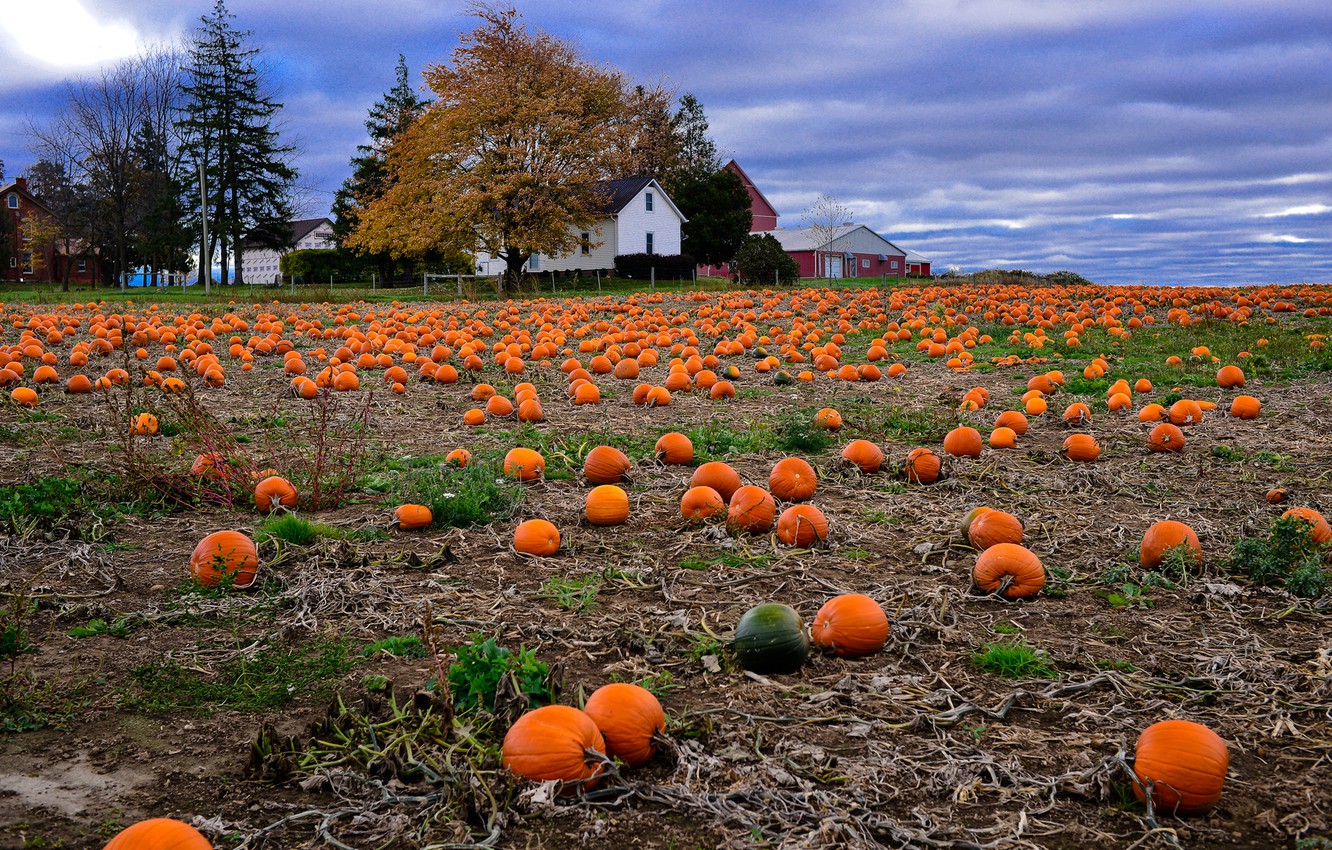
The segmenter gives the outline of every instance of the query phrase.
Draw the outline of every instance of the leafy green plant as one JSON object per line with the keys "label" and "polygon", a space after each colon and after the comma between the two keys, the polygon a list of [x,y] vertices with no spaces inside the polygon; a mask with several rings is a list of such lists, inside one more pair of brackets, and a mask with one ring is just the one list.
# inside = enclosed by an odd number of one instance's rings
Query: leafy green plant
{"label": "leafy green plant", "polygon": [[256,529],[254,537],[257,543],[274,540],[298,546],[307,546],[322,536],[322,527],[294,514],[286,513],[266,518]]}
{"label": "leafy green plant", "polygon": [[1123,584],[1118,590],[1104,591],[1098,593],[1115,608],[1148,608],[1154,604],[1153,600],[1146,596],[1139,585],[1129,582]]}
{"label": "leafy green plant", "polygon": [[476,461],[463,468],[445,466],[441,468],[414,470],[409,474],[401,492],[402,501],[406,503],[423,504],[431,508],[434,525],[463,528],[499,521],[514,516],[524,499],[526,492],[521,484],[504,477],[499,464],[485,461]]}
{"label": "leafy green plant", "polygon": [[376,641],[366,646],[361,652],[362,657],[371,657],[381,652],[385,652],[393,656],[409,658],[424,658],[427,654],[425,646],[420,637],[413,635],[393,636]]}
{"label": "leafy green plant", "polygon": [[972,663],[980,669],[1005,678],[1057,678],[1057,671],[1050,662],[1046,654],[1019,640],[988,643],[971,656]]}
{"label": "leafy green plant", "polygon": [[472,634],[471,643],[455,648],[456,661],[448,668],[448,682],[456,709],[461,712],[482,710],[494,711],[497,692],[502,679],[509,677],[515,693],[525,696],[533,707],[548,704],[553,698],[548,681],[549,666],[537,659],[533,650],[521,646],[516,653],[498,645],[492,637],[481,641],[481,634]]}
{"label": "leafy green plant", "polygon": [[815,454],[825,451],[833,444],[834,438],[828,430],[814,425],[814,411],[803,409],[784,417],[780,420],[776,429],[775,447],[783,451]]}
{"label": "leafy green plant", "polygon": [[127,617],[121,617],[109,623],[104,619],[91,619],[86,626],[76,626],[67,632],[68,636],[75,638],[83,638],[104,635],[121,638],[128,636],[134,630],[135,622]]}
{"label": "leafy green plant", "polygon": [[1244,460],[1246,456],[1244,451],[1240,448],[1222,444],[1218,444],[1211,447],[1210,453],[1212,457],[1219,459],[1226,462],[1239,462]]}
{"label": "leafy green plant", "polygon": [[1325,593],[1332,584],[1332,577],[1322,564],[1322,547],[1313,540],[1311,522],[1298,517],[1282,517],[1273,522],[1267,537],[1242,539],[1235,545],[1229,564],[1230,570],[1260,585],[1284,587],[1293,594],[1306,598],[1315,598]]}
{"label": "leafy green plant", "polygon": [[553,577],[542,584],[542,595],[552,600],[561,607],[574,612],[583,612],[595,606],[602,581],[601,575],[588,575],[575,578]]}

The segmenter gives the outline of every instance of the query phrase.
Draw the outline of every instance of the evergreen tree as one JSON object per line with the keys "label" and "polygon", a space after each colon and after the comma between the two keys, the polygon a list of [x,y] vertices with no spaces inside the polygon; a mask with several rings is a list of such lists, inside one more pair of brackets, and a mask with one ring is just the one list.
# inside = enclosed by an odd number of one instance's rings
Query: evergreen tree
{"label": "evergreen tree", "polygon": [[265,92],[265,81],[256,63],[260,50],[246,44],[252,33],[235,30],[224,0],[218,0],[211,15],[204,16],[189,48],[185,113],[179,124],[187,138],[191,163],[204,166],[208,191],[204,208],[212,244],[204,246],[200,259],[201,273],[207,273],[215,246],[222,256],[222,278],[226,282],[230,256],[234,252],[237,284],[244,283],[239,272],[243,251],[243,238],[262,234],[261,242],[271,247],[288,247],[291,239],[286,223],[293,218],[292,190],[297,173],[290,161],[295,149],[280,142],[275,120],[282,106]]}
{"label": "evergreen tree", "polygon": [[[361,212],[371,203],[382,197],[393,184],[393,175],[388,166],[388,151],[431,102],[420,97],[410,84],[405,58],[400,54],[395,74],[396,83],[370,110],[365,124],[370,140],[369,144],[357,145],[358,155],[351,159],[352,174],[344,182],[335,195],[332,210],[335,219],[333,231],[336,242],[341,247],[345,239],[358,226]],[[392,281],[396,265],[393,256],[389,252],[365,253],[373,261],[383,279]]]}
{"label": "evergreen tree", "polygon": [[752,285],[765,286],[771,283],[794,283],[799,280],[800,272],[798,264],[770,233],[748,235],[736,253],[733,264],[733,270],[741,279]]}
{"label": "evergreen tree", "polygon": [[135,138],[135,155],[140,164],[139,193],[143,210],[131,239],[135,263],[146,266],[155,286],[161,272],[183,272],[189,268],[193,231],[189,225],[187,201],[192,199],[192,186],[173,165],[168,140],[161,129],[146,120]]}
{"label": "evergreen tree", "polygon": [[698,177],[689,174],[678,181],[673,198],[687,220],[682,226],[682,252],[691,256],[700,264],[717,265],[731,261],[750,232],[752,225],[752,201],[740,177],[730,170],[719,169]]}
{"label": "evergreen tree", "polygon": [[709,126],[702,105],[692,93],[685,93],[679,100],[680,107],[671,120],[672,129],[679,145],[678,162],[678,173],[672,176],[672,181],[690,178],[698,180],[711,175],[720,170],[722,165],[715,143],[708,134]]}

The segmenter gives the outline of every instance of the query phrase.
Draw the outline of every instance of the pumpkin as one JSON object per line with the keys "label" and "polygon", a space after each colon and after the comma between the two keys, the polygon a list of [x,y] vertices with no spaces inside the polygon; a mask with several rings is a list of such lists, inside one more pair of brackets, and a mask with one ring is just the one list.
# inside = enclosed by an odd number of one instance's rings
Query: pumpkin
{"label": "pumpkin", "polygon": [[769,489],[774,496],[786,502],[802,502],[812,497],[817,487],[817,475],[811,465],[801,458],[791,457],[777,462],[771,470],[769,478]]}
{"label": "pumpkin", "polygon": [[503,765],[517,775],[533,781],[557,780],[567,783],[582,783],[585,788],[594,787],[604,767],[605,740],[596,723],[584,712],[570,706],[548,705],[526,712],[508,730],[502,744]]}
{"label": "pumpkin", "polygon": [[1261,411],[1261,402],[1255,397],[1248,395],[1239,395],[1232,402],[1230,413],[1235,418],[1247,420],[1257,418]]}
{"label": "pumpkin", "polygon": [[832,408],[823,408],[816,412],[814,419],[814,427],[821,429],[835,431],[840,429],[843,424],[843,419],[839,412]]}
{"label": "pumpkin", "polygon": [[552,556],[559,550],[560,536],[558,529],[549,521],[542,519],[529,519],[519,524],[515,530],[513,540],[514,549],[521,554],[543,557]]}
{"label": "pumpkin", "polygon": [[890,631],[889,621],[882,607],[870,597],[856,592],[832,597],[820,608],[811,625],[812,643],[824,652],[841,657],[860,657],[880,651],[884,646]]}
{"label": "pumpkin", "polygon": [[131,436],[150,436],[159,433],[159,423],[157,417],[150,413],[143,412],[135,415],[131,421],[130,432]]}
{"label": "pumpkin", "polygon": [[394,510],[394,523],[399,530],[419,530],[429,527],[433,521],[433,514],[429,507],[417,504],[404,504]]}
{"label": "pumpkin", "polygon": [[446,456],[445,461],[447,465],[459,468],[464,468],[468,466],[472,458],[471,452],[465,448],[456,448]]}
{"label": "pumpkin", "polygon": [[967,426],[961,426],[948,432],[944,439],[943,446],[946,453],[953,456],[980,457],[982,448],[982,437],[977,429]]}
{"label": "pumpkin", "polygon": [[514,478],[520,481],[530,481],[539,479],[544,476],[545,462],[544,457],[538,452],[532,449],[518,447],[509,451],[506,455],[503,462],[503,471],[506,476]]}
{"label": "pumpkin", "polygon": [[688,436],[678,432],[668,432],[660,437],[654,446],[654,455],[660,463],[673,465],[688,464],[693,460],[693,445]]}
{"label": "pumpkin", "polygon": [[294,485],[284,477],[274,475],[265,478],[256,485],[253,494],[255,505],[260,513],[270,513],[281,508],[292,510],[296,508],[298,501],[298,493]]}
{"label": "pumpkin", "polygon": [[1015,516],[1003,511],[985,508],[968,523],[964,523],[964,533],[973,548],[983,551],[1001,543],[1021,544],[1023,536],[1023,525]]}
{"label": "pumpkin", "polygon": [[20,386],[13,389],[10,394],[11,399],[20,406],[27,407],[34,407],[38,406],[40,400],[36,391],[29,387],[24,387]]}
{"label": "pumpkin", "polygon": [[828,525],[825,515],[817,508],[810,505],[799,504],[786,508],[778,519],[776,531],[778,539],[784,544],[806,549],[815,543],[826,540],[828,535]]}
{"label": "pumpkin", "polygon": [[712,461],[700,465],[691,476],[690,487],[706,486],[710,487],[720,494],[723,500],[729,501],[734,492],[739,489],[742,483],[738,472],[727,463],[720,461]]}
{"label": "pumpkin", "polygon": [[1070,434],[1064,441],[1060,454],[1068,460],[1079,462],[1093,462],[1100,456],[1101,450],[1100,444],[1093,436],[1086,434]]}
{"label": "pumpkin", "polygon": [[772,494],[757,485],[746,485],[738,488],[731,497],[728,503],[727,524],[737,531],[751,533],[761,533],[770,530],[775,519],[776,507]]}
{"label": "pumpkin", "polygon": [[1167,417],[1166,409],[1158,403],[1152,403],[1145,406],[1139,411],[1138,416],[1139,421],[1143,423],[1158,422]]}
{"label": "pumpkin", "polygon": [[1288,497],[1288,491],[1284,488],[1272,488],[1265,495],[1266,502],[1270,504],[1279,504],[1285,502]]}
{"label": "pumpkin", "polygon": [[1028,429],[1029,425],[1027,418],[1021,411],[1009,410],[1002,413],[996,418],[995,425],[996,428],[1006,427],[1012,429],[1017,436],[1021,436],[1025,435]]}
{"label": "pumpkin", "polygon": [[882,466],[885,458],[883,451],[875,444],[867,440],[857,439],[846,445],[840,454],[843,460],[857,467],[862,473],[869,474],[878,472]]}
{"label": "pumpkin", "polygon": [[1075,402],[1067,407],[1063,415],[1063,420],[1067,425],[1074,426],[1079,426],[1090,423],[1092,418],[1090,409],[1085,403],[1079,402]]}
{"label": "pumpkin", "polygon": [[998,543],[988,548],[980,554],[973,569],[973,581],[980,590],[986,593],[996,593],[1007,599],[1029,598],[1039,593],[1045,582],[1045,573],[1042,563],[1036,555],[1021,545],[1013,543]]}
{"label": "pumpkin", "polygon": [[1140,544],[1140,561],[1144,568],[1155,568],[1163,563],[1168,552],[1176,547],[1185,546],[1189,551],[1189,560],[1196,564],[1201,562],[1202,553],[1199,539],[1191,527],[1184,523],[1171,520],[1163,520],[1155,523],[1147,529]]}
{"label": "pumpkin", "polygon": [[746,670],[761,674],[777,674],[794,672],[805,662],[810,645],[801,618],[790,606],[778,603],[764,603],[753,607],[744,614],[736,628],[733,648],[740,665]]}
{"label": "pumpkin", "polygon": [[80,374],[76,374],[67,379],[65,392],[71,394],[80,394],[91,393],[94,388],[92,382],[86,375]]}
{"label": "pumpkin", "polygon": [[1175,425],[1169,422],[1161,422],[1153,427],[1148,437],[1148,447],[1151,452],[1179,452],[1183,450],[1184,444],[1184,437],[1182,431]]}
{"label": "pumpkin", "polygon": [[992,430],[988,441],[989,447],[997,449],[1009,449],[1016,448],[1016,433],[1012,428],[1006,427],[997,427]]}
{"label": "pumpkin", "polygon": [[1243,387],[1245,384],[1245,377],[1244,373],[1240,367],[1233,365],[1225,365],[1217,373],[1216,380],[1219,387],[1226,388]]}
{"label": "pumpkin", "polygon": [[604,445],[593,448],[585,458],[583,470],[586,481],[594,485],[613,484],[623,481],[632,464],[628,457],[618,449]]}
{"label": "pumpkin", "polygon": [[709,486],[696,486],[690,488],[681,498],[680,509],[681,515],[684,519],[693,520],[707,519],[725,513],[727,504],[718,491]]}
{"label": "pumpkin", "polygon": [[1287,510],[1282,514],[1282,518],[1292,518],[1304,520],[1312,524],[1311,537],[1314,542],[1321,544],[1332,541],[1332,528],[1322,514],[1312,508],[1304,507],[1298,507]]}
{"label": "pumpkin", "polygon": [[604,737],[606,754],[620,759],[633,768],[639,766],[650,760],[656,753],[658,741],[664,733],[666,722],[664,711],[658,699],[649,691],[638,685],[627,683],[612,683],[600,687],[589,696],[583,710],[594,722]]}
{"label": "pumpkin", "polygon": [[1215,732],[1198,723],[1177,719],[1157,722],[1146,728],[1137,739],[1134,762],[1134,793],[1143,802],[1149,792],[1154,806],[1158,811],[1182,814],[1202,814],[1220,799],[1229,763],[1228,746]]}
{"label": "pumpkin", "polygon": [[194,549],[189,562],[190,571],[197,583],[205,587],[214,587],[226,580],[231,582],[234,587],[241,588],[249,587],[255,580],[259,563],[257,550],[251,538],[243,532],[228,530],[213,533],[203,538]]}
{"label": "pumpkin", "polygon": [[193,826],[172,818],[153,818],[136,823],[119,832],[104,846],[102,850],[212,850],[212,844]]}
{"label": "pumpkin", "polygon": [[904,472],[909,482],[927,484],[935,483],[939,478],[942,465],[941,459],[930,449],[921,447],[913,449],[908,453],[904,467]]}
{"label": "pumpkin", "polygon": [[611,484],[604,484],[594,488],[588,493],[585,503],[585,515],[589,523],[596,526],[620,525],[627,521],[630,510],[628,494],[621,487]]}
{"label": "pumpkin", "polygon": [[1199,424],[1203,419],[1203,413],[1197,402],[1189,399],[1180,399],[1172,404],[1167,411],[1167,415],[1170,422],[1177,426]]}

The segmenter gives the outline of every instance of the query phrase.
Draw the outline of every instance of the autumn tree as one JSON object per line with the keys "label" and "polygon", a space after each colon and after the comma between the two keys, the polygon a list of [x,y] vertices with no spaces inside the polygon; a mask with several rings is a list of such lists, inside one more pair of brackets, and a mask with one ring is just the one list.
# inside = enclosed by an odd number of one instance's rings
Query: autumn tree
{"label": "autumn tree", "polygon": [[839,253],[835,243],[841,235],[844,228],[853,222],[852,211],[831,196],[824,193],[802,215],[802,223],[812,236],[815,244],[815,276],[827,276],[829,272],[828,264],[824,262],[825,255]]}
{"label": "autumn tree", "polygon": [[[362,212],[371,204],[384,196],[395,181],[388,162],[389,151],[428,105],[429,101],[419,96],[410,83],[405,59],[401,54],[398,58],[395,84],[370,110],[365,125],[371,143],[357,146],[357,155],[351,160],[352,174],[344,182],[335,195],[332,208],[335,219],[333,230],[335,240],[341,248],[359,224]],[[395,259],[389,251],[382,251],[369,255],[384,280],[393,279]]]}
{"label": "autumn tree", "polygon": [[616,175],[617,133],[626,109],[625,83],[620,73],[587,61],[570,43],[526,26],[516,10],[477,5],[470,9],[479,26],[463,36],[447,62],[429,66],[423,76],[435,99],[390,149],[389,166],[394,182],[384,195],[367,206],[345,244],[357,250],[419,258],[433,252],[485,253],[505,260],[505,285],[520,287],[526,283],[526,266],[533,253],[560,255],[579,247],[579,234],[601,218],[607,192],[598,184]]}

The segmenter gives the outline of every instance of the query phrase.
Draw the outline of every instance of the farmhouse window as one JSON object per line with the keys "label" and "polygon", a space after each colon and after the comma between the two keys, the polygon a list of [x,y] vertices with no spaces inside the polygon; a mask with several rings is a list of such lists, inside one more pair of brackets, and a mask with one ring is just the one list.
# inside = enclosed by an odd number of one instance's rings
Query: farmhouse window
{"label": "farmhouse window", "polygon": [[11,256],[9,259],[9,268],[15,268],[17,264],[16,258]]}
{"label": "farmhouse window", "polygon": [[32,263],[32,252],[28,251],[23,253],[23,268],[24,272],[30,274],[34,271]]}
{"label": "farmhouse window", "polygon": [[898,266],[898,261],[896,260],[892,260],[890,264],[890,267],[896,269]]}
{"label": "farmhouse window", "polygon": [[529,271],[535,271],[539,270],[539,254],[533,253],[530,258],[529,265]]}
{"label": "farmhouse window", "polygon": [[87,269],[87,260],[80,260],[77,265],[77,272],[81,274],[86,273]]}
{"label": "farmhouse window", "polygon": [[15,194],[11,194],[7,196],[7,204],[10,209],[19,209],[19,197]]}
{"label": "farmhouse window", "polygon": [[870,263],[868,259],[861,259],[861,268],[867,269],[870,267]]}
{"label": "farmhouse window", "polygon": [[654,254],[654,234],[651,232],[647,232],[646,237],[645,252],[648,254]]}
{"label": "farmhouse window", "polygon": [[645,211],[649,212],[653,211],[653,205],[654,201],[653,197],[653,193],[649,191],[645,193]]}
{"label": "farmhouse window", "polygon": [[580,253],[583,255],[590,255],[591,251],[590,240],[590,232],[582,232],[580,235]]}

